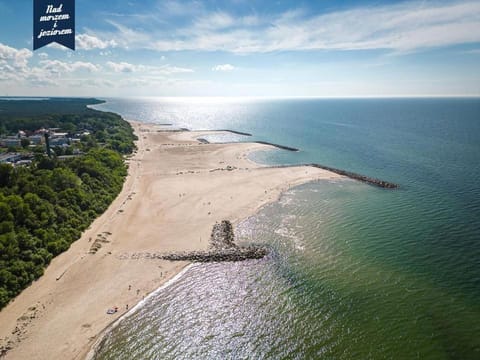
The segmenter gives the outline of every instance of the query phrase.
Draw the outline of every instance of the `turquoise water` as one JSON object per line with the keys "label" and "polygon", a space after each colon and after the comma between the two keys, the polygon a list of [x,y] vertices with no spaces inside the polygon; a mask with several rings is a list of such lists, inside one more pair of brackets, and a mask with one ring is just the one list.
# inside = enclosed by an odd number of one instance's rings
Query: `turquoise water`
{"label": "turquoise water", "polygon": [[[254,154],[253,159],[263,163],[293,163],[316,162],[392,181],[401,185],[401,190],[387,191],[353,181],[317,182],[298,187],[284,194],[279,203],[270,205],[242,223],[236,230],[242,242],[267,244],[272,254],[264,260],[240,263],[199,265],[192,268],[178,281],[152,297],[144,307],[125,320],[106,337],[97,355],[98,359],[193,359],[361,358],[479,359],[480,352],[480,99],[472,99],[234,100],[227,102],[186,99],[111,99],[97,108],[118,112],[127,118],[160,123],[169,123],[194,129],[228,128],[253,133],[253,140],[263,140],[301,148],[299,153],[278,150]],[[244,141],[252,138],[232,136],[218,141]]]}

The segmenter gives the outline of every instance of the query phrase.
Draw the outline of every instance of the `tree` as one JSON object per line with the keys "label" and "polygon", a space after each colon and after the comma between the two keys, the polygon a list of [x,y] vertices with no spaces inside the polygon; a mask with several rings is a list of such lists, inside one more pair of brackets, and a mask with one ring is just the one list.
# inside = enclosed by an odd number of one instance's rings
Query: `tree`
{"label": "tree", "polygon": [[30,144],[30,140],[26,138],[22,138],[21,141],[21,145],[25,150]]}
{"label": "tree", "polygon": [[10,179],[12,175],[13,171],[13,167],[9,164],[0,164],[0,187],[4,187],[9,185],[10,183]]}
{"label": "tree", "polygon": [[13,215],[11,211],[10,206],[4,201],[2,202],[0,202],[0,222],[7,221],[13,221]]}
{"label": "tree", "polygon": [[[42,275],[44,267],[48,265],[53,257],[68,249],[72,242],[76,240],[96,216],[104,211],[121,190],[123,181],[126,175],[126,168],[121,153],[126,152],[134,147],[133,141],[135,137],[129,124],[116,114],[99,112],[91,109],[85,109],[84,100],[58,101],[31,102],[28,106],[23,106],[25,102],[5,102],[1,101],[0,124],[9,132],[15,132],[20,128],[32,131],[42,127],[57,127],[72,133],[83,132],[86,128],[92,135],[83,137],[77,147],[85,152],[83,156],[59,160],[55,157],[49,158],[44,155],[44,147],[36,147],[37,152],[31,166],[15,168],[7,164],[0,164],[0,309],[32,281]],[[100,147],[97,143],[97,139],[105,143]],[[22,146],[27,147],[27,142],[22,140]],[[71,146],[66,153],[73,153]],[[35,108],[34,113],[27,113]],[[77,102],[84,105],[78,106]]]}

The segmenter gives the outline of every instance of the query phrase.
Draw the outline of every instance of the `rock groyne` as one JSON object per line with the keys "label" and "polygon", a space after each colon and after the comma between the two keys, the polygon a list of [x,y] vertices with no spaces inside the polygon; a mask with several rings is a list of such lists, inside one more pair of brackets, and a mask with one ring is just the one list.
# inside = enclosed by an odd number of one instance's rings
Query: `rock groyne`
{"label": "rock groyne", "polygon": [[309,166],[319,168],[333,172],[353,179],[373,185],[379,187],[389,189],[394,189],[399,188],[398,184],[393,183],[375,178],[370,177],[356,173],[344,170],[313,163],[314,164],[306,164]]}
{"label": "rock groyne", "polygon": [[251,137],[252,135],[252,134],[235,130],[227,129],[221,129],[209,130],[207,129],[203,130],[199,129],[201,130],[196,130],[194,131],[201,132],[207,132],[211,133],[220,132],[227,132],[239,135]]}
{"label": "rock groyne", "polygon": [[349,171],[335,168],[315,163],[309,163],[305,164],[283,165],[266,166],[265,168],[278,168],[301,167],[308,166],[323,169],[343,176],[375,186],[387,189],[396,189],[400,187],[399,185],[394,183],[371,177],[363,175]]}
{"label": "rock groyne", "polygon": [[228,220],[224,220],[219,223],[217,222],[213,227],[211,235],[209,249],[204,251],[188,251],[172,253],[134,253],[130,255],[126,254],[119,256],[119,259],[158,259],[174,261],[212,262],[241,261],[252,259],[261,259],[269,253],[266,247],[253,246],[241,247],[234,243],[234,235],[232,223]]}
{"label": "rock groyne", "polygon": [[252,134],[244,132],[234,130],[226,129],[221,129],[216,131],[223,132],[228,132],[239,135],[248,136],[252,136]]}
{"label": "rock groyne", "polygon": [[283,145],[272,143],[264,141],[255,141],[255,143],[267,145],[275,147],[280,149],[289,151],[298,152],[299,150],[299,149]]}
{"label": "rock groyne", "polygon": [[157,258],[165,260],[176,261],[210,262],[242,261],[252,259],[260,259],[267,255],[267,249],[258,247],[251,246],[251,247],[218,250],[198,251],[168,254],[158,254]]}

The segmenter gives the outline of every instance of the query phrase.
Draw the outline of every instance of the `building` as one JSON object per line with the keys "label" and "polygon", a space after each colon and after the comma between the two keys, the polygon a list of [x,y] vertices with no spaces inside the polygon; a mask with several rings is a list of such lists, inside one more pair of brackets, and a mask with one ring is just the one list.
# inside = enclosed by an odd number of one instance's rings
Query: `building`
{"label": "building", "polygon": [[31,144],[36,145],[40,145],[44,143],[44,136],[42,135],[33,135],[29,137],[28,136],[28,141],[29,140]]}
{"label": "building", "polygon": [[18,153],[6,153],[8,154],[4,154],[0,155],[0,163],[14,163],[22,159],[22,155]]}
{"label": "building", "polygon": [[0,146],[7,147],[17,147],[21,146],[21,139],[15,136],[16,137],[8,137],[0,139]]}
{"label": "building", "polygon": [[60,138],[56,138],[50,139],[50,145],[53,146],[62,146],[66,145],[68,146],[70,141],[69,140],[68,138],[64,137],[58,137]]}
{"label": "building", "polygon": [[31,164],[32,162],[32,160],[20,160],[15,163],[15,166],[27,166]]}

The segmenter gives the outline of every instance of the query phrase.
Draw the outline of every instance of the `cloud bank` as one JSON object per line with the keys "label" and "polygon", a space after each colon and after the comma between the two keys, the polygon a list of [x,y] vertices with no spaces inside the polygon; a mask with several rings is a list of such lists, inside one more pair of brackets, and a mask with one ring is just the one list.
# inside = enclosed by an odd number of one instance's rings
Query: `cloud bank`
{"label": "cloud bank", "polygon": [[[141,13],[136,16],[120,17],[107,21],[114,30],[99,32],[103,38],[118,39],[116,45],[125,48],[145,48],[164,52],[175,51],[222,51],[234,53],[263,53],[283,51],[328,50],[366,50],[381,49],[396,52],[409,52],[421,49],[459,44],[480,42],[480,1],[460,1],[440,2],[418,1],[372,7],[366,6],[316,15],[312,15],[305,9],[295,9],[276,14],[239,16],[220,10],[209,11],[199,3],[192,4],[169,1],[164,4],[155,20]],[[134,26],[132,18],[138,24],[139,20],[141,26]]]}

